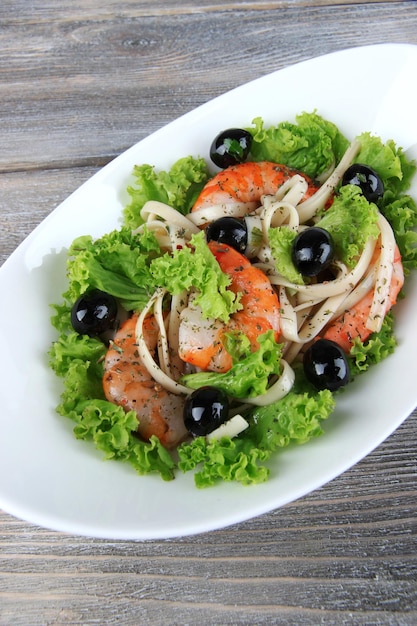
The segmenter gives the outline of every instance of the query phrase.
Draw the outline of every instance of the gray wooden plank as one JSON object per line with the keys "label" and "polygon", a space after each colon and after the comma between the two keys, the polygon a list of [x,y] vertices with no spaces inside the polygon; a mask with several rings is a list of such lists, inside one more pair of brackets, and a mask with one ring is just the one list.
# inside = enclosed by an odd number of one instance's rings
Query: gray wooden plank
{"label": "gray wooden plank", "polygon": [[170,121],[227,90],[267,73],[308,58],[353,46],[391,41],[417,43],[417,2],[397,2],[393,11],[393,3],[373,3],[326,7],[308,6],[300,8],[288,2],[286,7],[265,10],[237,9],[230,15],[220,11],[145,17],[118,12],[106,19],[99,15],[74,18],[56,12],[50,20],[38,21],[36,16],[11,21],[0,30],[0,97],[2,113],[2,149],[0,155],[0,171],[45,167],[78,166],[98,159],[104,162]]}
{"label": "gray wooden plank", "polygon": [[[150,542],[109,541],[76,537],[39,528],[0,512],[0,624],[118,624],[315,625],[414,625],[417,621],[416,573],[417,443],[417,410],[389,439],[355,467],[322,488],[292,504],[236,526],[192,537]],[[417,4],[413,2],[309,2],[301,0],[269,2],[173,1],[74,2],[67,6],[47,0],[5,2],[0,6],[0,171],[0,264],[53,208],[105,163],[139,139],[197,105],[247,80],[315,55],[357,45],[390,41],[417,43]]]}

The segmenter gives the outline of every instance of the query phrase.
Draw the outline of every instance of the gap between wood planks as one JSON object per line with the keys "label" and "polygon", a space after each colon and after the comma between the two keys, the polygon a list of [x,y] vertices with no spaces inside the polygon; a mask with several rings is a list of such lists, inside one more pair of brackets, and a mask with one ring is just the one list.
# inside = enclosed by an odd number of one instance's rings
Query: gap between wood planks
{"label": "gap between wood planks", "polygon": [[[88,1],[79,4],[73,3],[68,8],[64,18],[59,7],[57,17],[61,22],[78,20],[98,19],[102,20],[114,19],[115,15],[121,15],[125,18],[132,17],[153,17],[171,15],[182,15],[215,12],[244,11],[263,11],[277,9],[311,8],[339,6],[352,6],[366,4],[389,4],[411,2],[416,0],[277,0],[272,2],[268,1],[238,1],[225,3],[220,0],[208,1],[201,0],[197,5],[192,1],[171,0],[156,3],[152,0],[145,0],[139,3],[135,0],[126,0],[122,2],[108,2],[99,9],[95,1],[92,3]],[[7,15],[7,21],[10,25],[15,21],[14,14],[19,22],[33,23],[52,22],[55,16],[55,8],[46,11],[43,6],[38,13],[37,1],[31,3],[29,12],[26,13],[25,0],[17,0],[12,15]],[[161,3],[166,5],[161,7]]]}
{"label": "gap between wood planks", "polygon": [[119,155],[119,152],[111,155],[89,156],[71,160],[49,160],[44,162],[40,161],[35,162],[21,163],[4,164],[0,166],[0,175],[5,174],[9,174],[21,172],[55,170],[74,169],[88,167],[96,167],[100,168],[105,166]]}

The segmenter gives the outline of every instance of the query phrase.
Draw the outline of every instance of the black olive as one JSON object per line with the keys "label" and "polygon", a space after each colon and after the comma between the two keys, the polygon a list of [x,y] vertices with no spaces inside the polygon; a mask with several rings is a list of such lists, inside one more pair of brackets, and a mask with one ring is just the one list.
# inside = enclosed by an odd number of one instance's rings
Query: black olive
{"label": "black olive", "polygon": [[371,168],[366,165],[356,163],[352,165],[347,169],[342,178],[342,185],[351,184],[360,187],[362,193],[368,202],[377,203],[384,194],[384,186],[382,181],[378,174]]}
{"label": "black olive", "polygon": [[248,233],[245,220],[232,217],[221,217],[208,225],[206,229],[206,236],[207,242],[212,240],[216,242],[223,243],[232,247],[239,252],[244,253],[246,249],[248,240]]}
{"label": "black olive", "polygon": [[327,389],[331,391],[335,391],[349,382],[350,378],[350,372],[349,367],[345,353],[335,342],[325,339],[320,339],[315,342],[306,350],[303,360],[304,371],[307,378],[318,390]]}
{"label": "black olive", "polygon": [[328,231],[318,227],[310,227],[300,232],[294,240],[292,248],[292,259],[296,268],[302,275],[310,277],[315,276],[327,268],[333,259],[334,249],[332,238]]}
{"label": "black olive", "polygon": [[222,390],[209,386],[204,386],[191,393],[186,399],[184,407],[184,424],[188,431],[194,436],[204,436],[215,430],[228,419],[228,397]]}
{"label": "black olive", "polygon": [[93,289],[80,296],[73,306],[71,312],[71,322],[75,331],[80,334],[86,334],[90,336],[97,336],[114,328],[116,324],[118,309],[117,300],[109,294],[98,289]]}
{"label": "black olive", "polygon": [[210,150],[210,158],[217,166],[223,169],[236,164],[244,162],[247,158],[252,144],[252,136],[247,130],[236,128],[232,128],[223,131],[215,137],[211,145]]}

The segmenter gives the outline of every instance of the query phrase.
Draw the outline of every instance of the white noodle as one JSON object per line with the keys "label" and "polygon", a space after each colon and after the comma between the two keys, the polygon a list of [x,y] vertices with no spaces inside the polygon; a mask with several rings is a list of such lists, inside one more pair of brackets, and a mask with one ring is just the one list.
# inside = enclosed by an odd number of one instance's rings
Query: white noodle
{"label": "white noodle", "polygon": [[169,231],[168,227],[165,223],[160,220],[152,219],[150,215],[146,223],[138,227],[134,232],[137,233],[143,232],[145,227],[156,237],[159,246],[164,250],[171,250],[172,240]]}
{"label": "white noodle", "polygon": [[161,295],[166,293],[165,290],[158,289],[150,299],[138,318],[136,326],[136,339],[138,346],[138,353],[143,364],[147,369],[155,381],[171,392],[178,395],[183,394],[189,394],[192,390],[180,384],[174,380],[164,372],[155,361],[146,344],[143,332],[143,323],[145,318],[153,307],[155,302]]}
{"label": "white noodle", "polygon": [[176,380],[181,376],[184,370],[184,363],[179,356],[179,337],[180,315],[182,310],[186,307],[188,299],[188,295],[187,291],[183,291],[182,293],[172,296],[171,305],[171,310],[169,315],[168,332],[168,337],[171,372],[171,376]]}
{"label": "white noodle", "polygon": [[215,205],[197,210],[189,214],[189,220],[195,225],[204,227],[207,224],[221,217],[233,216],[234,217],[243,217],[253,212],[258,207],[258,203],[251,202],[247,203],[239,202],[235,203],[231,202],[232,203],[224,203]]}
{"label": "white noodle", "polygon": [[370,238],[366,243],[359,259],[356,265],[351,271],[344,275],[331,281],[326,281],[322,283],[312,284],[307,285],[293,283],[284,279],[278,275],[268,274],[271,284],[282,285],[296,292],[300,292],[312,299],[323,298],[340,294],[351,290],[356,284],[366,271],[372,257],[376,241]]}
{"label": "white noodle", "polygon": [[326,299],[311,319],[307,317],[307,318],[300,330],[298,336],[298,341],[291,344],[285,354],[286,358],[290,364],[302,348],[304,344],[309,342],[316,337],[327,324],[335,318],[335,313],[341,303],[345,299],[346,295],[342,293],[335,296],[330,297]]}
{"label": "white noodle", "polygon": [[323,208],[333,192],[341,180],[345,171],[350,165],[360,150],[361,146],[358,140],[354,140],[350,145],[339,163],[330,176],[318,190],[317,192],[298,206],[300,222],[306,222],[312,218],[319,209]]}
{"label": "white noodle", "polygon": [[294,310],[297,314],[298,313],[305,311],[306,309],[310,309],[324,300],[321,298],[314,300],[307,298],[302,298],[303,294],[298,293],[296,298],[297,302],[298,303],[294,306]]}
{"label": "white noodle", "polygon": [[396,243],[392,229],[386,219],[380,213],[378,222],[381,233],[381,252],[379,260],[379,264],[376,275],[373,301],[367,322],[366,327],[373,332],[379,332],[381,328],[386,311],[388,302],[393,269],[394,255]]}
{"label": "white noodle", "polygon": [[332,161],[326,170],[316,177],[316,181],[321,184],[323,184],[330,176],[334,170],[335,168],[335,158],[333,157]]}
{"label": "white noodle", "polygon": [[285,224],[293,230],[297,231],[300,223],[299,219],[299,215],[296,207],[306,193],[308,186],[307,181],[298,174],[293,176],[289,179],[280,187],[275,195],[266,195],[261,198],[262,204],[262,208],[260,215],[264,239],[268,240],[268,231],[270,227],[277,227]]}
{"label": "white noodle", "polygon": [[295,206],[299,204],[304,196],[308,188],[308,184],[306,180],[300,174],[296,174],[284,182],[275,194],[275,199],[279,201],[285,199],[285,201],[294,205]]}
{"label": "white noodle", "polygon": [[369,293],[375,284],[376,268],[375,264],[371,265],[366,273],[357,285],[347,296],[338,309],[335,314],[335,318],[337,318],[343,313],[349,310],[359,302],[361,301],[363,297]]}
{"label": "white noodle", "polygon": [[154,314],[159,330],[157,346],[158,348],[158,358],[161,369],[166,375],[172,376],[170,370],[170,364],[168,342],[163,311],[163,301],[165,293],[161,290],[155,300],[153,310],[154,308]]}
{"label": "white noodle", "polygon": [[[263,269],[268,276],[272,284],[271,276],[278,278],[279,274],[276,272],[275,267],[271,262],[272,258],[272,254],[270,246],[265,244],[260,247],[258,251],[258,255],[257,255],[261,262],[254,264],[257,268]],[[284,279],[281,277],[282,281]]]}
{"label": "white noodle", "polygon": [[272,202],[268,207],[265,207],[261,214],[262,225],[262,229],[265,240],[268,238],[268,231],[270,227],[277,227],[285,224],[292,230],[298,231],[299,223],[299,216],[296,207],[286,201]]}
{"label": "white noodle", "polygon": [[281,319],[280,317],[281,331],[285,340],[292,342],[298,342],[300,341],[298,333],[298,321],[297,312],[290,302],[286,290],[283,286],[279,286],[279,299],[281,310]]}
{"label": "white noodle", "polygon": [[149,219],[154,219],[154,216],[158,216],[164,220],[169,224],[184,229],[186,235],[197,234],[200,230],[193,222],[170,206],[160,202],[151,200],[145,203],[141,211],[141,217],[145,222]]}
{"label": "white noodle", "polygon": [[177,250],[184,247],[188,245],[188,239],[184,235],[183,229],[175,227],[170,227],[171,250]]}
{"label": "white noodle", "polygon": [[262,235],[262,224],[261,219],[259,215],[249,215],[245,216],[245,220],[247,231],[247,247],[245,251],[245,254],[249,259],[257,256],[260,248],[261,248],[263,240]]}
{"label": "white noodle", "polygon": [[295,377],[294,372],[288,363],[283,358],[281,361],[283,368],[283,370],[280,376],[276,382],[272,384],[265,394],[249,398],[243,399],[242,401],[255,406],[265,406],[281,399],[290,391],[294,383],[294,379]]}
{"label": "white noodle", "polygon": [[[379,331],[387,308],[393,269],[395,240],[389,223],[380,214],[378,222],[380,230],[379,246],[381,250],[378,261],[373,260],[377,241],[368,239],[355,266],[349,271],[342,262],[334,261],[332,280],[313,284],[294,284],[278,274],[273,262],[268,237],[270,228],[283,227],[299,232],[312,220],[319,209],[323,208],[360,149],[360,143],[355,140],[349,147],[337,167],[332,163],[321,177],[322,187],[308,199],[303,201],[308,185],[305,179],[297,174],[286,181],[274,195],[263,195],[260,202],[223,203],[200,209],[185,216],[166,204],[154,201],[147,202],[140,213],[145,224],[138,229],[148,228],[156,237],[162,249],[171,251],[187,245],[193,234],[200,233],[200,228],[222,216],[245,217],[248,231],[248,256],[259,260],[253,265],[263,270],[277,291],[281,309],[281,328],[283,343],[282,373],[270,386],[266,393],[259,396],[240,400],[247,408],[252,405],[265,406],[285,396],[294,384],[294,372],[290,365],[301,351],[324,330],[329,323],[354,306],[374,288],[373,300],[366,326],[371,331]],[[191,305],[195,294],[187,291],[171,296],[169,312],[163,312],[167,291],[158,288],[138,317],[136,332],[139,356],[156,383],[175,394],[190,394],[193,390],[177,382],[187,367],[179,356],[180,326],[184,332],[182,312]],[[143,322],[152,311],[159,328],[157,347],[157,361],[148,348],[144,337]],[[231,415],[241,410],[243,405],[232,405]]]}

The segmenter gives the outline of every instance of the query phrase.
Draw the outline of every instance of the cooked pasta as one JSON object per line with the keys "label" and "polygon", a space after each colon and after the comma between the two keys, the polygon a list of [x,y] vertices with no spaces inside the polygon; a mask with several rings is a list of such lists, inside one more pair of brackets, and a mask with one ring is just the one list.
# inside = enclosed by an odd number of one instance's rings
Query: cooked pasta
{"label": "cooked pasta", "polygon": [[[191,237],[212,221],[224,216],[247,217],[248,233],[247,253],[253,265],[264,273],[278,298],[281,311],[280,328],[284,358],[280,377],[275,377],[266,393],[261,396],[243,399],[250,404],[268,404],[288,393],[295,379],[291,365],[312,341],[324,332],[330,323],[355,306],[369,293],[373,294],[365,325],[369,331],[379,331],[387,309],[395,259],[395,239],[390,225],[381,214],[378,219],[379,237],[369,238],[353,268],[349,269],[338,259],[333,260],[331,278],[322,282],[293,283],[279,273],[274,262],[269,236],[271,228],[287,228],[297,234],[314,223],[317,215],[330,200],[344,173],[359,151],[361,145],[355,140],[349,147],[339,164],[328,169],[320,188],[308,198],[304,200],[308,184],[301,174],[292,175],[274,194],[262,194],[259,202],[228,201],[205,206],[185,216],[163,203],[152,201],[146,203],[141,213],[144,223],[140,228],[147,228],[155,235],[162,249],[172,251],[189,244]],[[192,372],[193,367],[184,363],[179,357],[179,332],[185,309],[192,307],[193,291],[185,291],[178,296],[170,296],[166,290],[158,289],[138,317],[136,332],[139,355],[154,380],[173,394],[188,394],[191,390],[179,382],[185,371]],[[155,315],[159,330],[158,350],[155,356],[147,347],[142,328],[144,319],[152,310]],[[200,310],[194,304],[193,316]],[[217,319],[215,328],[222,327]]]}

